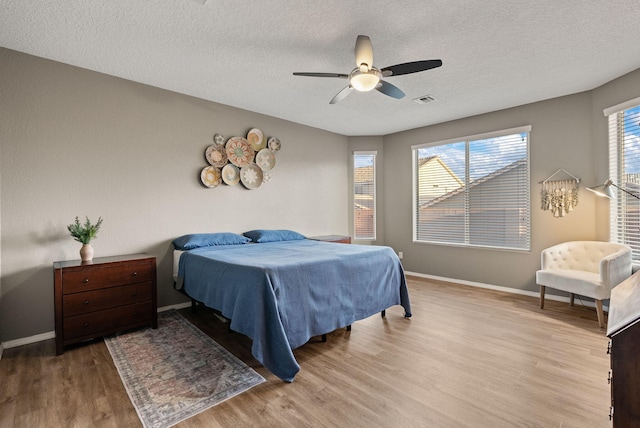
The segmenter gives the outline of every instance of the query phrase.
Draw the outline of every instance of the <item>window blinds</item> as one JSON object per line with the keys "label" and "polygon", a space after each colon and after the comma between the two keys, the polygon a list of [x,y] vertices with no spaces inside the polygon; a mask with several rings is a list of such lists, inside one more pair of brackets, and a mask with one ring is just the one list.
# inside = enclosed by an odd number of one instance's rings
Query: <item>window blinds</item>
{"label": "window blinds", "polygon": [[[608,118],[609,122],[610,176],[615,184],[635,195],[640,196],[640,104],[610,114]],[[617,198],[611,200],[610,219],[610,226],[611,241],[627,244],[633,249],[633,261],[640,261],[640,200],[615,188]]]}
{"label": "window blinds", "polygon": [[359,240],[376,240],[376,188],[375,184],[376,178],[376,152],[354,152],[354,239]]}
{"label": "window blinds", "polygon": [[421,242],[525,250],[530,250],[529,126],[493,133],[413,147],[414,163],[414,241]]}

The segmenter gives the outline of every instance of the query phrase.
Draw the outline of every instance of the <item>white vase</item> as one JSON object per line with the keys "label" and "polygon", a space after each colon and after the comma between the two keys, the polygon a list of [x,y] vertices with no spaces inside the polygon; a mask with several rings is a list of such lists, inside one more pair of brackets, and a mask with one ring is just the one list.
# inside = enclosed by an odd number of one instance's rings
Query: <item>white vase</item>
{"label": "white vase", "polygon": [[93,257],[94,253],[94,250],[90,244],[83,244],[83,245],[80,250],[80,253],[81,261],[85,262],[86,261],[91,261]]}

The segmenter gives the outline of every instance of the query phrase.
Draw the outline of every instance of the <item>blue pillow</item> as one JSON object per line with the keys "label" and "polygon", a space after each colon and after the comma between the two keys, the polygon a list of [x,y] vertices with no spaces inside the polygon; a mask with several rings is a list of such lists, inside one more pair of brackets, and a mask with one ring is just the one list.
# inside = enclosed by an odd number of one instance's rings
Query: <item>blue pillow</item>
{"label": "blue pillow", "polygon": [[196,248],[211,246],[246,244],[252,240],[250,238],[234,233],[223,232],[223,233],[192,234],[184,235],[174,240],[173,243],[175,249],[182,250],[188,250]]}
{"label": "blue pillow", "polygon": [[242,233],[246,237],[257,243],[261,243],[283,241],[303,240],[307,238],[300,233],[290,230],[262,230],[253,230]]}

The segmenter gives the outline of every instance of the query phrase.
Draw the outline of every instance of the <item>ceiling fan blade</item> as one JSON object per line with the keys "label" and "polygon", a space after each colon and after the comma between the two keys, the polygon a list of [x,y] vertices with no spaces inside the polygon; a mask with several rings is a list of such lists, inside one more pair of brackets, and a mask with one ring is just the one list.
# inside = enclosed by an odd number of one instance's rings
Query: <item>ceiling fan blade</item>
{"label": "ceiling fan blade", "polygon": [[442,61],[438,59],[436,60],[426,60],[411,62],[404,63],[386,67],[380,70],[384,77],[394,76],[419,72],[439,67],[442,65]]}
{"label": "ceiling fan blade", "polygon": [[355,48],[355,52],[356,66],[359,67],[363,64],[366,64],[368,70],[364,70],[366,71],[370,70],[373,65],[373,51],[371,42],[369,37],[362,35],[358,35]]}
{"label": "ceiling fan blade", "polygon": [[384,94],[397,99],[401,99],[405,96],[404,92],[394,85],[384,81],[380,81],[380,84],[375,89]]}
{"label": "ceiling fan blade", "polygon": [[305,72],[294,72],[293,75],[296,76],[320,77],[341,78],[348,78],[348,74],[334,73],[327,73]]}
{"label": "ceiling fan blade", "polygon": [[338,93],[336,94],[330,102],[330,104],[334,104],[340,101],[350,94],[353,89],[354,88],[350,85],[349,85],[344,88]]}

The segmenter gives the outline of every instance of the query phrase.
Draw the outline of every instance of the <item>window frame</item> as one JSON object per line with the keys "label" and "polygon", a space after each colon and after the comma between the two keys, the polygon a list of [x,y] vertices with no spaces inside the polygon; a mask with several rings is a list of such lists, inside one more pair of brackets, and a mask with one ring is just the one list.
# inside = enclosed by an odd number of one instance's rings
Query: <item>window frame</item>
{"label": "window frame", "polygon": [[[479,248],[491,250],[498,250],[522,252],[531,252],[532,230],[531,189],[531,158],[530,154],[531,146],[531,125],[517,127],[449,139],[414,145],[411,148],[412,154],[412,243],[423,244],[449,246],[467,248]],[[456,143],[465,143],[466,156],[464,182],[468,182],[470,169],[468,148],[470,142],[522,133],[527,133],[526,160],[526,174],[527,184],[523,198],[526,202],[525,210],[527,214],[526,235],[526,244],[523,248],[504,246],[494,246],[483,244],[476,244],[470,243],[468,237],[470,233],[468,220],[465,218],[465,242],[461,243],[457,242],[429,241],[418,238],[418,193],[419,189],[418,182],[419,178],[418,163],[419,149]],[[468,212],[470,208],[465,191],[464,211]]]}
{"label": "window frame", "polygon": [[[377,151],[353,151],[352,158],[353,174],[352,185],[353,207],[352,205],[353,219],[353,230],[354,240],[365,241],[375,241],[377,238],[377,163]],[[356,159],[360,156],[372,156],[373,177],[372,194],[373,199],[372,204],[372,225],[371,236],[362,237],[358,235],[357,221],[358,217],[356,211],[356,186],[359,186],[356,182]]]}
{"label": "window frame", "polygon": [[[632,249],[632,262],[637,265],[640,261],[640,237],[637,227],[637,215],[627,215],[627,211],[630,206],[637,207],[640,202],[636,198],[631,199],[621,190],[615,186],[625,188],[628,181],[624,176],[637,175],[628,171],[625,165],[626,155],[625,151],[631,149],[626,146],[626,139],[627,135],[624,129],[625,121],[624,115],[630,110],[640,108],[640,98],[636,98],[608,108],[603,111],[607,121],[607,130],[609,161],[609,176],[615,185],[612,190],[616,193],[616,199],[609,200],[609,240],[613,242],[629,245]],[[633,194],[640,195],[637,189],[626,189]],[[640,131],[640,126],[635,126],[631,130]]]}

